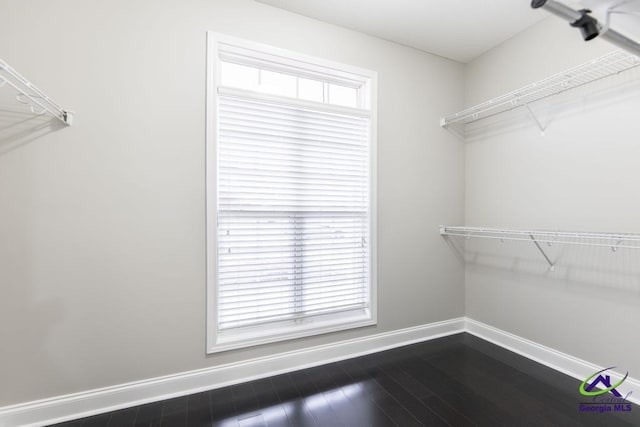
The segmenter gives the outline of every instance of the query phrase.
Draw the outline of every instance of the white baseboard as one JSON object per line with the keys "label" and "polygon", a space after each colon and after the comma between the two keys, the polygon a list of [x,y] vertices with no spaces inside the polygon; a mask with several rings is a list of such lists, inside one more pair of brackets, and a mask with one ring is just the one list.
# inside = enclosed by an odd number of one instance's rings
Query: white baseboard
{"label": "white baseboard", "polygon": [[[598,371],[605,368],[542,345],[467,317],[465,328],[466,332],[530,359],[581,381]],[[633,391],[627,400],[640,405],[640,381],[629,377],[624,383],[624,391]],[[614,376],[619,377],[625,376],[617,372],[613,371]]]}
{"label": "white baseboard", "polygon": [[[604,368],[526,339],[469,318],[458,318],[445,321],[320,346],[193,371],[58,397],[0,408],[0,427],[31,426],[41,426],[116,410],[226,386],[360,356],[458,333],[466,332],[575,378],[581,381],[595,372]],[[628,400],[640,405],[640,380],[629,378],[625,382],[625,391],[634,391]]]}
{"label": "white baseboard", "polygon": [[193,371],[58,397],[0,408],[0,427],[29,426],[40,426],[93,415],[217,388],[360,356],[415,343],[463,332],[465,328],[465,317],[449,320],[320,346]]}

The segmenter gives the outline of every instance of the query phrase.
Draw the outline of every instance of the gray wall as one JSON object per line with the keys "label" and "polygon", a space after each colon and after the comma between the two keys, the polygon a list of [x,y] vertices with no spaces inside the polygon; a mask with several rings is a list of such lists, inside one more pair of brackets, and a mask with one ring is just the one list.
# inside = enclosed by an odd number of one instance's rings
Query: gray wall
{"label": "gray wall", "polygon": [[[0,56],[62,104],[78,113],[72,128],[61,128],[42,118],[22,121],[0,110],[0,406],[179,372],[458,317],[464,315],[464,269],[437,232],[438,224],[462,223],[464,219],[464,146],[437,124],[440,114],[458,110],[463,104],[463,66],[444,59],[245,0],[109,0],[0,0]],[[379,324],[373,327],[205,357],[205,194],[204,181],[205,33],[209,29],[378,71],[379,75],[378,204],[378,248]]]}
{"label": "gray wall", "polygon": [[[520,111],[502,115],[497,119],[472,127],[466,149],[466,225],[544,229],[640,233],[640,145],[637,136],[640,132],[640,68],[531,105],[547,128],[544,138],[530,118]],[[467,242],[466,297],[466,316],[600,365],[615,366],[637,377],[640,373],[640,345],[637,339],[637,325],[640,321],[640,251],[619,250],[615,253],[608,248],[556,246],[546,248],[557,265],[556,272],[548,272],[544,260],[532,244],[473,240]],[[559,19],[549,18],[470,63],[466,69],[466,104],[471,105],[614,50],[615,46],[596,41],[584,44],[578,32]]]}

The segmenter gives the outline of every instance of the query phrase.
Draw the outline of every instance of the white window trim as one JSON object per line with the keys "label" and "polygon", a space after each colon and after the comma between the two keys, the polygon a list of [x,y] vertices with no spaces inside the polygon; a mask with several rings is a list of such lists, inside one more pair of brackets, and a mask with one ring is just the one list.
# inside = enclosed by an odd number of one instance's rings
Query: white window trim
{"label": "white window trim", "polygon": [[[377,73],[367,70],[309,56],[209,31],[207,35],[206,125],[206,214],[207,312],[206,349],[207,354],[323,334],[374,325],[377,324],[377,157]],[[221,65],[219,50],[221,44],[262,52],[282,57],[282,67],[291,67],[294,63],[304,62],[310,65],[310,69],[322,67],[335,70],[335,81],[344,84],[349,81],[346,76],[362,76],[362,81],[366,81],[368,85],[366,92],[370,97],[360,99],[370,112],[370,192],[369,196],[370,288],[370,305],[367,316],[358,316],[346,324],[343,316],[339,322],[328,317],[326,321],[315,321],[307,326],[297,327],[295,331],[287,330],[268,336],[252,334],[231,340],[222,340],[217,330],[217,252],[217,101]],[[323,108],[353,113],[355,109],[323,104]],[[304,106],[314,102],[291,99],[292,104]]]}

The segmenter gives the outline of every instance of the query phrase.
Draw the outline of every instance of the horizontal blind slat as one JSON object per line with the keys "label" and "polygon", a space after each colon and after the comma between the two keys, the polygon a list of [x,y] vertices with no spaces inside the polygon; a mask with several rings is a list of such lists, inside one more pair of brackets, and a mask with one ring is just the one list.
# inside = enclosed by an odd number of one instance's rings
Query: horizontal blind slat
{"label": "horizontal blind slat", "polygon": [[312,143],[297,143],[293,144],[289,141],[276,138],[268,140],[265,136],[261,135],[260,137],[254,138],[236,138],[229,136],[225,138],[223,143],[219,144],[219,148],[230,149],[234,149],[238,151],[248,151],[253,149],[257,149],[263,152],[286,154],[296,154],[300,155],[324,157],[328,156],[341,157],[348,159],[352,159],[361,160],[366,153],[366,146],[360,146],[356,147],[341,145],[334,146],[326,144],[320,145]]}
{"label": "horizontal blind slat", "polygon": [[265,134],[235,135],[232,133],[225,133],[220,135],[221,137],[218,145],[236,145],[240,147],[252,147],[265,146],[274,150],[286,150],[308,152],[315,152],[319,154],[339,154],[347,156],[366,156],[368,147],[364,144],[358,145],[344,144],[339,142],[335,143],[325,142],[319,145],[317,141],[300,140],[295,138],[289,138],[273,137]]}
{"label": "horizontal blind slat", "polygon": [[[329,308],[333,308],[337,306],[348,306],[365,305],[364,301],[354,301],[364,299],[363,297],[353,298],[348,298],[336,297],[334,298],[328,298],[319,301],[315,301],[310,304],[305,304],[301,310],[302,312],[307,311],[315,311],[327,306],[332,306]],[[246,307],[238,309],[228,309],[228,316],[232,318],[243,318],[250,319],[254,317],[256,313],[256,307]],[[271,306],[265,306],[262,312],[269,312],[276,311]],[[224,314],[225,310],[221,310]],[[260,311],[258,308],[258,314]]]}
{"label": "horizontal blind slat", "polygon": [[350,158],[346,156],[338,155],[328,155],[320,156],[312,154],[289,152],[277,152],[262,150],[257,147],[250,147],[244,148],[221,146],[219,152],[220,156],[228,160],[233,160],[239,164],[246,164],[251,165],[256,163],[275,164],[285,167],[302,166],[306,168],[311,167],[325,169],[329,166],[333,166],[335,170],[345,170],[357,169],[366,170],[368,166],[363,158]]}
{"label": "horizontal blind slat", "polygon": [[279,322],[290,319],[291,320],[300,319],[312,316],[316,314],[322,315],[339,313],[343,312],[361,310],[365,309],[369,307],[368,303],[356,304],[337,306],[329,309],[311,311],[291,312],[284,315],[276,311],[276,314],[268,316],[258,316],[240,321],[236,320],[219,320],[219,325],[218,329],[221,331],[238,328],[242,328]]}
{"label": "horizontal blind slat", "polygon": [[[303,279],[306,286],[311,287],[315,284],[323,283],[346,284],[350,283],[352,281],[358,281],[363,280],[367,277],[361,272],[349,273],[341,273],[320,275],[304,274],[299,275],[296,279]],[[260,279],[260,284],[256,283],[255,278],[252,278],[255,280],[235,280],[231,279],[221,280],[220,287],[221,290],[227,288],[231,289],[235,286],[251,285],[254,289],[261,289],[263,284],[265,286],[270,283],[278,283],[284,280],[278,280],[268,281],[265,279]]]}
{"label": "horizontal blind slat", "polygon": [[[259,298],[248,298],[237,297],[232,301],[228,301],[222,302],[219,306],[220,310],[232,312],[237,315],[239,309],[255,310],[270,307],[274,304],[280,302],[295,302],[296,295],[293,291],[291,295],[283,296],[276,295],[268,296],[261,294]],[[307,292],[304,294],[303,299],[308,299],[313,300],[318,303],[334,300],[340,298],[343,300],[353,300],[366,297],[363,289],[359,288],[353,288],[353,289]]]}
{"label": "horizontal blind slat", "polygon": [[[240,259],[236,260],[228,260],[221,265],[224,269],[219,272],[219,276],[246,271],[252,272],[269,271],[273,269],[278,269],[280,265],[283,268],[295,268],[295,260],[286,260],[282,257],[272,259],[266,259],[261,262],[257,259],[253,260],[250,264]],[[332,255],[327,255],[323,257],[317,257],[313,260],[305,259],[305,266],[308,268],[322,267],[324,265],[331,265],[335,266],[344,265],[354,265],[358,261],[365,262],[366,258],[364,253],[360,253],[349,257],[345,256],[339,258]]]}
{"label": "horizontal blind slat", "polygon": [[229,109],[241,112],[261,112],[268,111],[275,115],[279,115],[282,117],[288,117],[292,116],[305,117],[311,120],[317,117],[327,121],[331,121],[335,123],[351,123],[358,120],[368,120],[359,116],[341,114],[337,114],[332,112],[325,112],[320,109],[299,108],[288,106],[279,105],[272,103],[249,99],[242,99],[238,97],[233,97],[219,96],[219,105],[228,107]]}
{"label": "horizontal blind slat", "polygon": [[303,120],[296,118],[279,119],[272,117],[266,117],[256,114],[237,113],[233,114],[229,110],[222,107],[219,115],[221,120],[226,126],[233,127],[239,126],[243,129],[268,129],[280,132],[296,134],[302,132],[312,133],[314,135],[324,135],[337,136],[341,138],[356,140],[360,141],[363,140],[363,132],[366,128],[365,123],[354,123],[353,127],[335,126],[332,122],[319,120],[314,123],[308,120]]}
{"label": "horizontal blind slat", "polygon": [[293,183],[300,182],[301,184],[306,182],[313,184],[323,182],[329,184],[341,185],[362,184],[362,177],[358,177],[354,178],[341,176],[342,177],[330,177],[319,174],[300,173],[296,172],[271,170],[267,171],[263,170],[244,170],[227,166],[220,164],[219,171],[221,175],[220,180],[222,183],[226,180],[234,180],[236,176],[241,176],[246,180],[264,181],[275,180],[281,180],[282,182]]}
{"label": "horizontal blind slat", "polygon": [[[225,296],[241,296],[249,294],[252,295],[269,295],[281,293],[294,293],[295,287],[284,284],[286,285],[275,285],[257,288],[249,286],[238,288],[229,288],[221,289],[221,293],[225,294]],[[341,284],[317,285],[323,290],[329,292],[333,290],[350,289],[362,289],[362,284],[358,282],[355,282],[349,285]]]}

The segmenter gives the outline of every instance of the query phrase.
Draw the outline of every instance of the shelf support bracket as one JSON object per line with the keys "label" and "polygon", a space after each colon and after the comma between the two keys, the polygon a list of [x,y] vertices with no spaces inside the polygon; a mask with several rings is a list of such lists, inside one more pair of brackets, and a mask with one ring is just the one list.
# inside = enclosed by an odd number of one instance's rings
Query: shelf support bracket
{"label": "shelf support bracket", "polygon": [[544,136],[545,129],[533,111],[528,104],[525,104],[525,108],[526,108],[529,114],[540,130],[543,136]]}
{"label": "shelf support bracket", "polygon": [[46,112],[50,114],[67,125],[71,125],[73,120],[73,115],[55,102],[43,92],[3,61],[0,58],[0,88],[7,85],[13,88],[17,93],[16,99],[19,103],[27,105],[32,113],[38,115],[43,114]]}
{"label": "shelf support bracket", "polygon": [[535,238],[534,234],[530,234],[529,236],[537,248],[543,256],[549,265],[549,270],[553,272],[554,270],[555,272],[555,266],[548,256],[544,251],[540,245]]}

